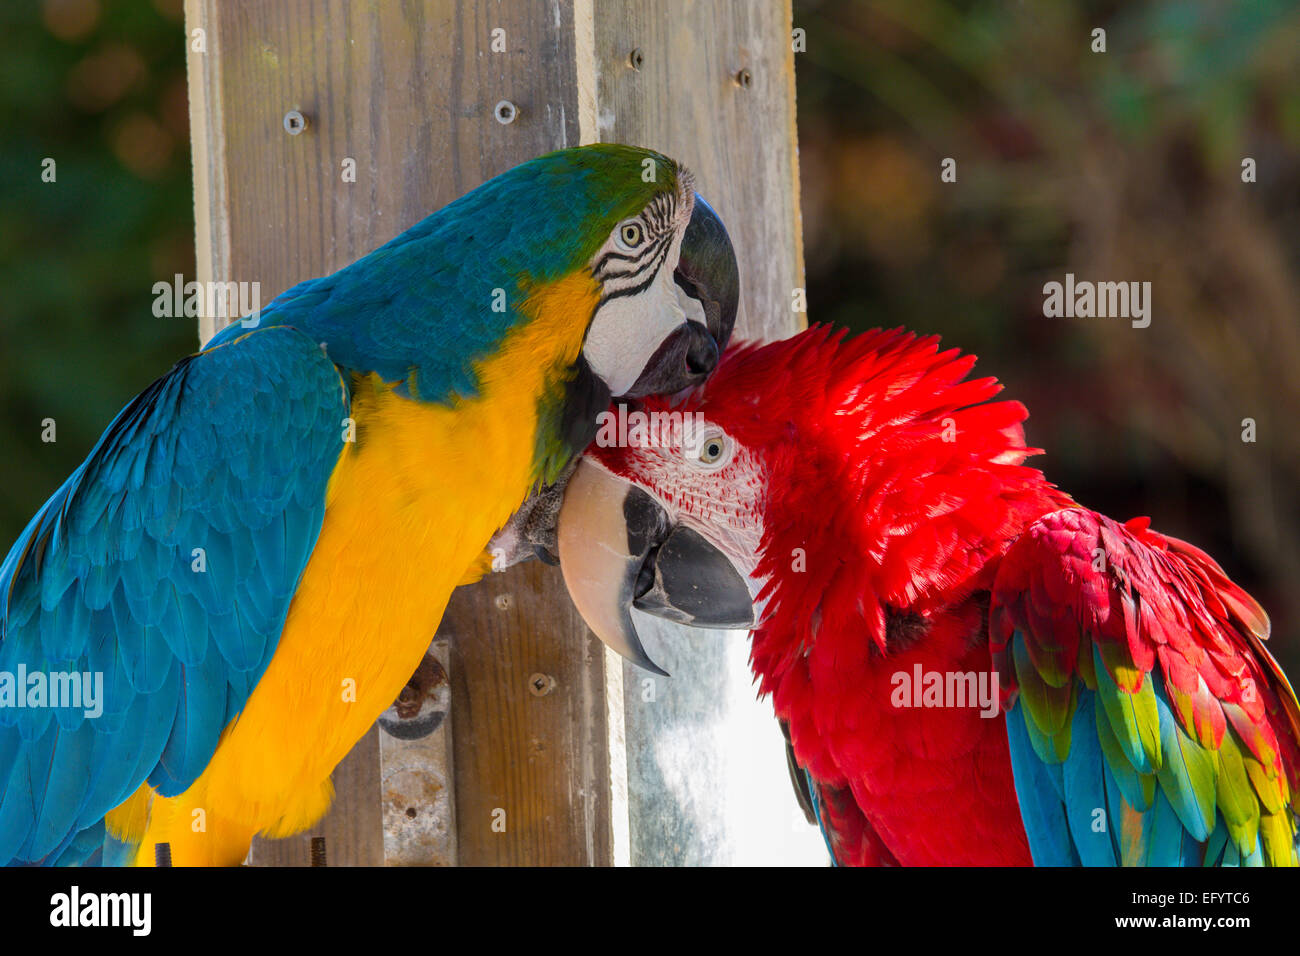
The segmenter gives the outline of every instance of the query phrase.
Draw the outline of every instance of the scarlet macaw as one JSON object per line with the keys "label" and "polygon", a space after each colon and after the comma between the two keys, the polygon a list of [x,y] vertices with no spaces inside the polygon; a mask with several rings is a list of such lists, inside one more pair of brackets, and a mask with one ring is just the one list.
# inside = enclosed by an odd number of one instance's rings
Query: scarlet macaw
{"label": "scarlet macaw", "polygon": [[[736,262],[724,228],[677,162],[648,150],[601,144],[549,154],[501,174],[334,275],[301,283],[267,305],[254,329],[232,324],[126,405],[84,462],[36,515],[0,567],[0,863],[152,862],[155,844],[169,843],[175,864],[239,864],[255,834],[287,835],[313,824],[331,803],[330,773],[398,693],[422,657],[454,586],[486,570],[485,546],[536,485],[553,481],[594,433],[595,419],[613,395],[673,391],[706,377],[734,323],[738,293]],[[14,674],[102,676],[101,714],[78,706],[34,706]]]}
{"label": "scarlet macaw", "polygon": [[786,341],[729,350],[712,379],[671,403],[655,397],[629,407],[643,416],[621,444],[596,442],[568,485],[559,524],[559,555],[571,595],[597,635],[632,658],[647,661],[628,608],[703,626],[753,628],[751,666],[786,730],[797,772],[836,861],[845,864],[1295,865],[1300,709],[1286,677],[1264,646],[1270,624],[1264,611],[1201,550],[1151,530],[1145,518],[1121,524],[1079,505],[1028,465],[1021,403],[989,400],[1001,389],[993,378],[966,380],[975,359],[896,329],[852,337],[816,326]]}

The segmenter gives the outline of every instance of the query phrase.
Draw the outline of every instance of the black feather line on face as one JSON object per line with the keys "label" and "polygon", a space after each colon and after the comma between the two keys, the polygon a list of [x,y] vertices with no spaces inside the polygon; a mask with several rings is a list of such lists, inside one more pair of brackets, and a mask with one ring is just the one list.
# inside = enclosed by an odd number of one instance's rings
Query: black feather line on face
{"label": "black feather line on face", "polygon": [[611,251],[602,256],[593,269],[593,273],[597,279],[606,279],[605,268],[611,260],[630,263],[640,262],[648,253],[645,249],[640,252],[633,254],[627,254]]}
{"label": "black feather line on face", "polygon": [[603,294],[596,308],[613,299],[628,295],[635,295],[645,290],[655,279],[666,257],[670,244],[664,241],[653,260],[629,275],[634,276],[640,275],[648,270],[649,272],[645,279],[636,285]]}
{"label": "black feather line on face", "polygon": [[[628,255],[612,252],[608,253],[601,259],[593,273],[599,281],[606,282],[616,279],[630,278],[640,274],[656,259],[671,242],[672,236],[668,234],[651,240],[637,255]],[[609,267],[611,260],[628,263],[629,267],[621,271],[613,271]]]}
{"label": "black feather line on face", "polygon": [[612,397],[609,388],[601,378],[595,374],[585,356],[579,355],[573,377],[566,383],[560,423],[560,435],[565,447],[573,456],[581,453],[595,437],[598,430],[597,418],[600,413],[608,409]]}

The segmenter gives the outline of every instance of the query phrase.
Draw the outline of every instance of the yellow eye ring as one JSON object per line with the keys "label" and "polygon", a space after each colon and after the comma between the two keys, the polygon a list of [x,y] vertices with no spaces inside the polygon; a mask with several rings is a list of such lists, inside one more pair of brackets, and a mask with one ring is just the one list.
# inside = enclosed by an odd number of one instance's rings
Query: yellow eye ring
{"label": "yellow eye ring", "polygon": [[629,221],[621,224],[618,229],[618,238],[622,245],[628,248],[634,248],[642,243],[644,236],[643,226],[638,221]]}
{"label": "yellow eye ring", "polygon": [[699,460],[703,463],[708,464],[712,464],[721,459],[725,451],[725,445],[722,437],[715,437],[707,440],[703,443],[699,456]]}

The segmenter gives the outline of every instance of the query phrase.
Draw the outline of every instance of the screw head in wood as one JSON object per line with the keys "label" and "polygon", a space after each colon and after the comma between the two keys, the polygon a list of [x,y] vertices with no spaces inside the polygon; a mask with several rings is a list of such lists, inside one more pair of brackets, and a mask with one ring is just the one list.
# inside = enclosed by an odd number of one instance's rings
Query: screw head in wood
{"label": "screw head in wood", "polygon": [[507,593],[503,593],[494,598],[494,604],[497,609],[503,611],[508,610],[512,605],[513,601],[511,595]]}
{"label": "screw head in wood", "polygon": [[299,110],[290,110],[283,117],[283,126],[286,132],[290,135],[299,135],[307,128],[307,119]]}
{"label": "screw head in wood", "polygon": [[538,697],[542,697],[548,694],[554,689],[556,682],[553,677],[540,673],[534,673],[528,679],[528,684],[530,693]]}
{"label": "screw head in wood", "polygon": [[518,113],[518,109],[511,101],[503,100],[496,104],[494,108],[494,116],[498,123],[505,125],[510,125],[517,117]]}
{"label": "screw head in wood", "polygon": [[749,89],[752,84],[752,75],[748,69],[745,68],[738,71],[734,78],[737,85],[744,89]]}
{"label": "screw head in wood", "polygon": [[644,64],[644,54],[641,48],[634,48],[630,53],[628,59],[629,66],[634,70],[640,71]]}

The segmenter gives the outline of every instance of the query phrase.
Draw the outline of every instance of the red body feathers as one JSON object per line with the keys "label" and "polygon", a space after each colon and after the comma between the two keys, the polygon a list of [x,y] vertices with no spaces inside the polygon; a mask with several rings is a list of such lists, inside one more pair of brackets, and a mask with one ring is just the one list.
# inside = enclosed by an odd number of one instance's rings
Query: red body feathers
{"label": "red body feathers", "polygon": [[[1027,412],[1019,402],[991,401],[1001,387],[991,378],[965,381],[975,360],[898,330],[848,338],[814,327],[791,340],[730,350],[709,383],[670,405],[648,402],[644,411],[698,412],[736,444],[729,460],[708,474],[694,473],[670,435],[653,435],[632,447],[591,450],[612,471],[654,492],[679,520],[718,541],[747,526],[762,536],[756,559],[746,570],[761,586],[750,660],[763,692],[787,725],[798,762],[811,780],[835,857],[846,864],[1024,864],[1059,853],[1061,862],[1089,860],[1095,848],[1073,829],[1072,805],[1097,802],[1114,813],[1112,833],[1102,835],[1118,860],[1156,862],[1158,854],[1206,853],[1217,824],[1254,799],[1252,829],[1229,829],[1241,853],[1295,836],[1289,804],[1300,764],[1295,696],[1260,643],[1267,636],[1267,617],[1199,550],[1146,530],[1144,521],[1122,527],[1079,507],[1023,460],[1039,451],[1026,447],[1022,427]],[[1008,707],[1030,694],[1025,710],[1031,748],[1022,745],[1017,760],[1041,759],[1040,793],[1027,790],[1038,767],[1012,772],[1016,738],[1003,716],[979,704],[991,692]],[[1204,749],[1213,774],[1142,764],[1145,740],[1164,735],[1168,753],[1187,740]],[[1073,749],[1070,728],[1101,736],[1103,750],[1113,729],[1101,724],[1114,703],[1120,767],[1084,762],[1098,750],[1095,739]],[[1219,749],[1229,726],[1245,755],[1244,774],[1223,789]],[[1166,826],[1159,834],[1151,821],[1181,820],[1185,829],[1171,844]],[[1126,705],[1151,706],[1126,724]],[[1110,558],[1095,569],[1092,541]],[[1093,649],[1107,672],[1098,686]],[[1050,819],[1058,804],[1064,821],[1058,830]]]}

